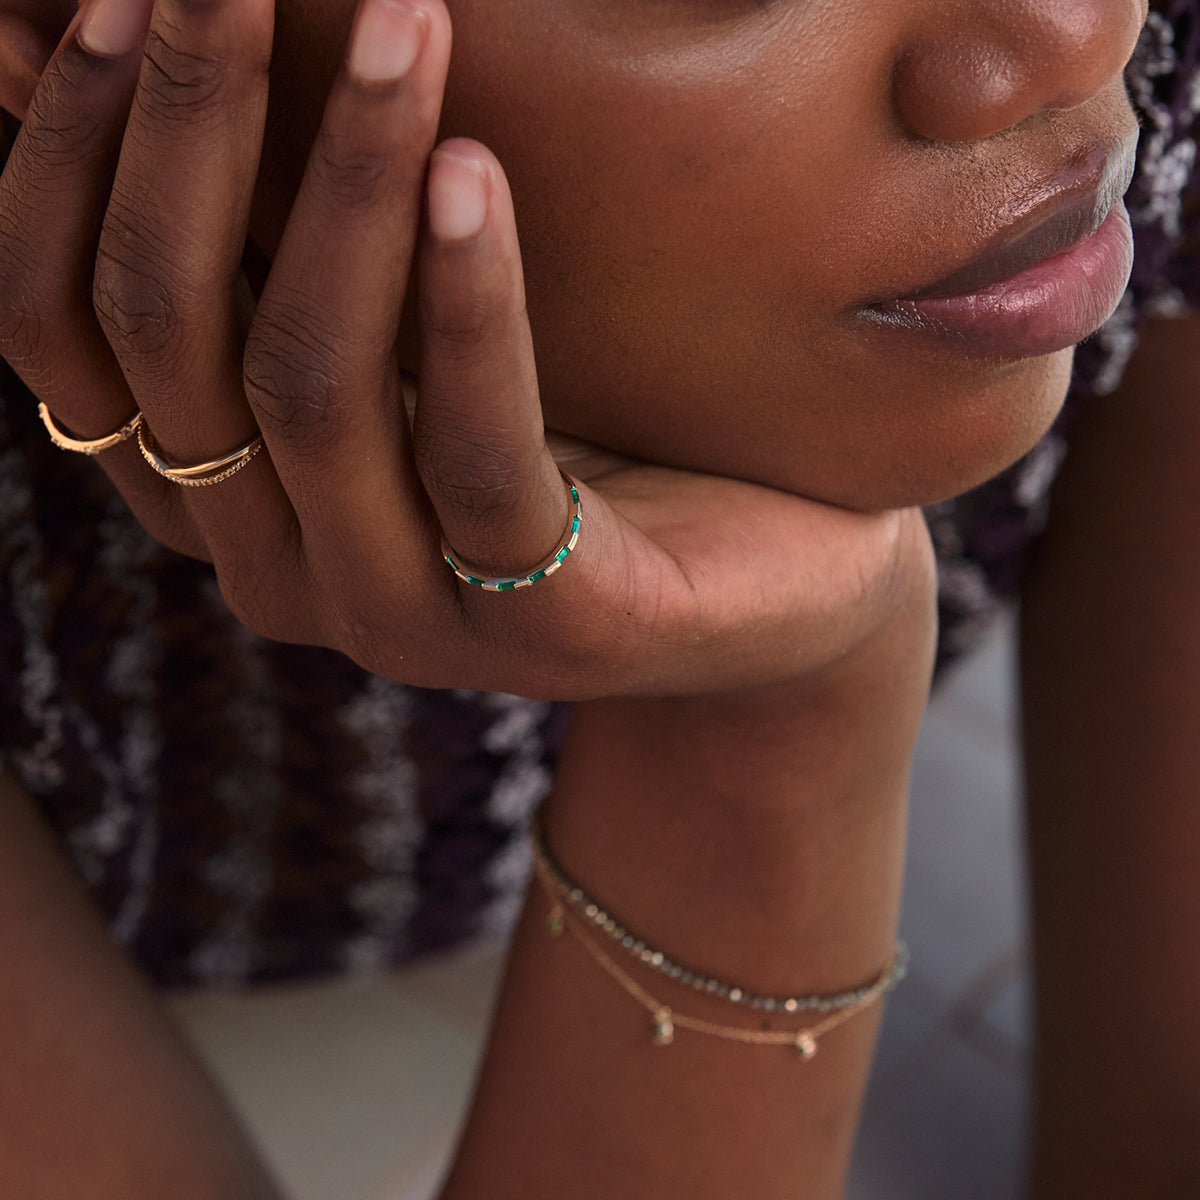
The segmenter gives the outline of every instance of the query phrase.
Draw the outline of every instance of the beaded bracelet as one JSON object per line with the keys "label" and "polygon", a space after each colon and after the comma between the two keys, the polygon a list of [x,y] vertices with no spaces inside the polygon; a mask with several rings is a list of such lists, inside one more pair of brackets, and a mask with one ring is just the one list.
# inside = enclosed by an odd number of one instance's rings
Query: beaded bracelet
{"label": "beaded bracelet", "polygon": [[567,875],[548,850],[539,821],[535,832],[534,851],[539,873],[549,878],[552,893],[571,904],[593,926],[642,963],[700,992],[760,1011],[794,1013],[803,1011],[834,1012],[862,1003],[882,982],[885,991],[891,991],[906,975],[910,956],[905,942],[897,941],[891,965],[880,979],[849,991],[832,995],[766,996],[707,975],[677,963],[633,933],[588,895]]}
{"label": "beaded bracelet", "polygon": [[[679,965],[632,934],[598,905],[564,872],[547,850],[539,821],[534,839],[536,876],[552,908],[546,925],[554,937],[568,931],[576,938],[594,961],[652,1016],[652,1042],[659,1047],[673,1044],[677,1028],[748,1044],[790,1046],[799,1058],[809,1060],[817,1053],[817,1039],[875,1002],[897,985],[907,973],[909,958],[907,946],[898,940],[889,966],[871,983],[837,995],[773,997],[760,995]],[[602,949],[590,930],[603,931],[634,959],[700,992],[767,1012],[795,1013],[806,1010],[828,1014],[814,1025],[790,1031],[727,1026],[681,1014],[646,990]]]}

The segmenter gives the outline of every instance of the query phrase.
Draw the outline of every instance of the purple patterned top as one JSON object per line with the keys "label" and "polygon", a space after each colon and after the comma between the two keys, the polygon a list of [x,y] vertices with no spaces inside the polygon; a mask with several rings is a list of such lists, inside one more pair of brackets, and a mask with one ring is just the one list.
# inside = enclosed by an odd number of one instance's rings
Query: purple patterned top
{"label": "purple patterned top", "polygon": [[[245,631],[227,614],[208,568],[160,549],[140,530],[92,463],[54,450],[37,421],[33,400],[0,363],[0,744],[4,764],[39,803],[117,936],[161,983],[228,986],[331,972],[372,972],[510,923],[531,865],[525,834],[532,811],[548,789],[566,709],[505,696],[415,690],[366,674],[335,653],[269,643]],[[942,663],[968,648],[997,607],[1018,588],[1023,553],[1042,523],[1049,484],[1065,450],[1071,412],[1115,387],[1144,317],[1200,303],[1200,175],[1194,126],[1200,109],[1200,0],[1161,0],[1128,74],[1144,123],[1139,173],[1129,199],[1139,254],[1129,295],[1105,330],[1080,350],[1068,415],[1023,461],[972,494],[936,507],[928,514],[941,562]]]}

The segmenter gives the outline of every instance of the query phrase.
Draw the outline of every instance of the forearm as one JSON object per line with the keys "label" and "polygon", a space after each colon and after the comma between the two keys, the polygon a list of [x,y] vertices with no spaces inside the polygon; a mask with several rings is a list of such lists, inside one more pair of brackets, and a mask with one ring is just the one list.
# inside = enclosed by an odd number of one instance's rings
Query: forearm
{"label": "forearm", "polygon": [[[546,819],[547,842],[572,875],[628,927],[677,961],[764,994],[836,993],[876,977],[892,954],[902,862],[908,758],[927,684],[927,622],[907,644],[860,672],[845,671],[838,687],[780,687],[768,693],[695,701],[607,702],[579,707]],[[647,1200],[682,1195],[718,1200],[826,1200],[839,1195],[881,1006],[874,1004],[822,1038],[815,1059],[803,1062],[788,1045],[748,1046],[678,1028],[671,1046],[654,1046],[652,1016],[613,981],[572,937],[548,934],[546,900],[535,888],[517,936],[478,1096],[446,1200],[559,1197],[575,1200]],[[765,1014],[704,997],[648,969],[640,973],[610,940],[604,946],[651,993],[680,1013],[751,1029],[763,1028]],[[772,1029],[791,1030],[817,1019],[809,1013],[770,1018]]]}
{"label": "forearm", "polygon": [[111,942],[27,801],[8,778],[0,772],[0,1063],[0,1195],[30,1200],[277,1200],[278,1195],[219,1096],[168,1020],[153,993]]}
{"label": "forearm", "polygon": [[1037,938],[1040,1111],[1036,1195],[1056,1198],[1194,1194],[1200,1183],[1200,1041],[1194,1019],[1200,1003],[1200,975],[1195,964],[1200,922],[1200,496],[1200,317],[1150,328],[1119,395],[1092,403],[1054,495],[1053,517],[1038,558],[1022,612],[1024,719]]}

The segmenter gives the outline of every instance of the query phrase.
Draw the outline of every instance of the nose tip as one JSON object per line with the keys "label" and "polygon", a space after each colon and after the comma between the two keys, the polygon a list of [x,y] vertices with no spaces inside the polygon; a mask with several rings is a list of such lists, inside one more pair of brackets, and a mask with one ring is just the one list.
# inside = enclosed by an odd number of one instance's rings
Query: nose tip
{"label": "nose tip", "polygon": [[903,127],[914,136],[941,142],[977,141],[1016,125],[1036,111],[1071,109],[1087,101],[1119,75],[1133,50],[1146,15],[1145,0],[963,0],[949,21],[945,13],[916,31],[897,58],[892,80],[894,109]]}

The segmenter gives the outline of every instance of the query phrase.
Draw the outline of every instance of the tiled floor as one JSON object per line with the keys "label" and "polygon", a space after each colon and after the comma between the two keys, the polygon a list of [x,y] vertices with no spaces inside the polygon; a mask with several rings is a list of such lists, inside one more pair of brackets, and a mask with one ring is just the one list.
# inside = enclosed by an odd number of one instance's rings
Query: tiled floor
{"label": "tiled floor", "polygon": [[[914,959],[910,977],[889,1004],[847,1200],[1016,1200],[1021,1167],[1027,1046],[1015,778],[1008,707],[1010,638],[1002,629],[981,655],[950,681],[927,717],[915,763],[910,861],[903,925]],[[468,1088],[501,953],[485,947],[380,983],[325,986],[243,997],[199,996],[176,1000],[176,1010],[239,1104],[294,1200],[430,1200]]]}

